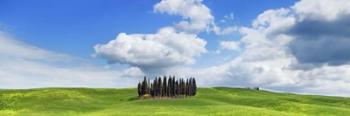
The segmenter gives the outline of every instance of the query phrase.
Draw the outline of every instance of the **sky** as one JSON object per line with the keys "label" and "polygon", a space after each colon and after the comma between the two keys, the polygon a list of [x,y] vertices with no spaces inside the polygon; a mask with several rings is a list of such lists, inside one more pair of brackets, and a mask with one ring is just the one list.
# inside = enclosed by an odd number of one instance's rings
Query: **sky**
{"label": "sky", "polygon": [[275,91],[338,96],[350,96],[350,64],[349,30],[350,24],[350,2],[346,0],[219,0],[145,0],[138,1],[126,0],[73,0],[35,0],[29,1],[7,0],[0,0],[0,88],[72,87],[90,87],[113,88],[134,87],[139,80],[146,75],[152,77],[159,75],[175,75],[179,77],[194,77],[198,80],[198,84],[203,87],[219,86],[240,87],[254,87],[258,86],[264,89]]}

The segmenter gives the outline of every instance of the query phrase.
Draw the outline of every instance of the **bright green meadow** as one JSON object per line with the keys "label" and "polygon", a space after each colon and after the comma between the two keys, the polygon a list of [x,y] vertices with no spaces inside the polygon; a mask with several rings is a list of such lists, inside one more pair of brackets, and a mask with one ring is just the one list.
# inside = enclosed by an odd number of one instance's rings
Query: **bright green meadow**
{"label": "bright green meadow", "polygon": [[197,95],[193,97],[170,99],[151,99],[143,100],[137,99],[136,89],[99,89],[77,88],[44,88],[40,89],[16,90],[0,90],[0,116],[10,116],[14,115],[27,116],[73,116],[77,115],[86,116],[109,116],[107,115],[119,116],[138,115],[143,116],[156,115],[160,116],[167,115],[179,116],[196,115],[235,115],[242,116],[257,115],[259,116],[264,115],[282,116],[322,115],[326,116],[335,115],[343,116],[350,115],[350,98],[308,95],[302,95],[283,93],[277,93],[247,89],[231,88],[200,88]]}

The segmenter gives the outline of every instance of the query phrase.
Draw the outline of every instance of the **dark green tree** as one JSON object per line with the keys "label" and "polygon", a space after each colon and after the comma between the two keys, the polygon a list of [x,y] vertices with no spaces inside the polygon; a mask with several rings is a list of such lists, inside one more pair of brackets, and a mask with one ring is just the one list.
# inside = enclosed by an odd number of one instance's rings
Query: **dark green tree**
{"label": "dark green tree", "polygon": [[163,81],[161,77],[157,77],[153,80],[151,81],[145,76],[142,82],[139,82],[137,88],[137,92],[139,96],[143,96],[147,94],[149,94],[154,97],[168,97],[187,96],[192,96],[196,95],[197,91],[197,87],[195,78],[191,77],[192,78],[186,78],[186,80],[182,78],[176,79],[174,75],[173,77],[169,76],[168,79],[165,75],[163,78]]}
{"label": "dark green tree", "polygon": [[149,84],[151,85],[149,91],[150,89],[150,95],[153,96],[154,96],[154,91],[153,87],[154,89],[154,84],[153,83]]}
{"label": "dark green tree", "polygon": [[158,96],[158,92],[159,94],[158,90],[159,86],[158,88],[158,78],[156,77],[153,81],[153,85],[154,95],[152,96]]}
{"label": "dark green tree", "polygon": [[141,85],[141,83],[138,83],[138,95],[141,96],[142,96]]}
{"label": "dark green tree", "polygon": [[148,91],[148,85],[146,76],[145,75],[142,85],[142,95],[149,94]]}
{"label": "dark green tree", "polygon": [[167,92],[167,77],[165,75],[163,78],[163,84],[162,82],[163,86],[163,89],[162,96],[166,96]]}
{"label": "dark green tree", "polygon": [[162,90],[163,92],[162,88],[163,84],[162,86],[162,80],[160,76],[158,79],[158,88],[159,86],[158,90],[159,94],[158,92],[158,96],[162,96]]}
{"label": "dark green tree", "polygon": [[171,94],[171,85],[172,87],[171,80],[172,82],[170,75],[168,78],[167,91],[167,96],[170,97],[171,96],[170,92]]}
{"label": "dark green tree", "polygon": [[195,96],[197,92],[197,87],[195,78],[193,78],[193,96]]}
{"label": "dark green tree", "polygon": [[176,96],[180,95],[180,91],[179,86],[180,88],[179,83],[179,82],[180,81],[176,80],[175,85],[175,96]]}

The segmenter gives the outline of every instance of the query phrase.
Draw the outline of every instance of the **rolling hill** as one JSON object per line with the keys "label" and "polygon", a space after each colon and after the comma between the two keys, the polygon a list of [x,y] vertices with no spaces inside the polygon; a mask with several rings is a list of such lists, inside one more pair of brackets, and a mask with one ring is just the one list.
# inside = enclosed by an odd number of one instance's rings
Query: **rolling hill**
{"label": "rolling hill", "polygon": [[120,116],[131,115],[172,115],[176,116],[197,115],[273,115],[277,116],[286,115],[337,115],[350,115],[350,98],[340,97],[319,96],[309,95],[302,95],[283,93],[276,93],[265,91],[260,91],[247,89],[233,88],[224,88],[200,88],[196,96],[187,98],[169,99],[159,99],[155,100],[151,99],[143,100],[136,99],[137,94],[136,89],[99,89],[77,88],[46,88],[38,89],[16,90],[0,90],[0,116],[22,115],[27,116],[33,115],[37,116],[58,115],[56,116],[71,115],[97,116],[114,115]]}

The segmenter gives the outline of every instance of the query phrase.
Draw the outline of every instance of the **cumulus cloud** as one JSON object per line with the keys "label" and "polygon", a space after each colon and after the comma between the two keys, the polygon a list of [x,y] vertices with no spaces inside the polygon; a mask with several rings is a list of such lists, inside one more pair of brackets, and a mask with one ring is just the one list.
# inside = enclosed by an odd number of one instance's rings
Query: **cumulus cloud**
{"label": "cumulus cloud", "polygon": [[[94,47],[95,51],[95,55],[107,59],[109,63],[121,63],[140,68],[146,72],[163,72],[170,68],[184,65],[193,64],[196,60],[194,59],[207,51],[205,47],[206,43],[204,39],[197,37],[197,34],[205,30],[212,32],[219,35],[229,34],[237,31],[239,28],[232,26],[221,28],[214,23],[214,19],[208,7],[202,3],[202,0],[161,0],[160,2],[154,5],[154,11],[158,13],[163,13],[171,15],[181,16],[182,20],[173,27],[173,26],[164,27],[154,34],[133,34],[119,33],[115,39],[106,44],[98,44]],[[232,13],[224,17],[228,20],[233,20],[234,17]],[[225,46],[225,49],[229,46]]]}
{"label": "cumulus cloud", "polygon": [[293,6],[292,7],[294,11],[298,14],[302,21],[304,18],[313,19],[318,19],[330,21],[335,20],[339,18],[339,16],[346,15],[348,15],[350,12],[350,8],[349,10],[350,4],[348,0],[304,0],[302,1],[297,3]]}
{"label": "cumulus cloud", "polygon": [[338,65],[345,64],[349,63],[350,59],[350,2],[345,0],[326,0],[322,1],[303,1],[296,4],[293,8],[299,17],[299,18],[295,25],[294,24],[288,32],[295,38],[290,46],[293,54],[295,55],[299,62],[307,64],[321,64]]}
{"label": "cumulus cloud", "polygon": [[208,28],[213,22],[214,18],[211,13],[209,8],[202,3],[202,0],[163,0],[155,5],[154,4],[154,9],[156,12],[165,13],[172,15],[177,15],[182,16],[183,20],[178,23],[177,22],[177,27],[180,29],[190,32],[199,32],[208,29]]}
{"label": "cumulus cloud", "polygon": [[64,54],[50,51],[21,42],[17,40],[5,33],[1,32],[0,37],[0,88],[26,88],[49,87],[133,87],[138,80],[139,79],[130,75],[134,75],[141,74],[135,68],[127,69],[124,71],[117,71],[103,68],[99,66],[88,63],[86,59],[77,58]]}
{"label": "cumulus cloud", "polygon": [[[347,7],[348,1],[342,0],[327,0],[323,1],[311,0],[303,0],[288,8],[268,10],[259,15],[253,22],[251,27],[244,27],[240,28],[240,32],[243,36],[240,41],[245,46],[240,55],[231,61],[221,65],[200,69],[191,69],[186,72],[198,72],[193,74],[200,78],[199,83],[209,86],[259,86],[263,88],[278,91],[283,91],[314,94],[349,96],[350,89],[346,86],[350,84],[349,78],[350,67],[348,55],[349,50],[348,45],[348,27],[347,12],[350,7]],[[308,69],[296,68],[296,66],[304,65],[305,63],[317,64]],[[320,11],[328,12],[329,16]],[[334,63],[338,65],[331,65]]]}
{"label": "cumulus cloud", "polygon": [[[198,33],[203,31],[212,32],[215,34],[220,35],[225,35],[230,34],[237,31],[237,27],[233,26],[222,27],[218,26],[215,22],[214,17],[211,13],[210,9],[204,4],[203,5],[203,0],[161,0],[160,2],[155,5],[154,6],[154,11],[160,13],[165,13],[171,15],[181,16],[182,20],[176,24],[176,28],[189,33]],[[235,18],[234,17],[233,13],[229,13],[231,14],[225,15],[223,20],[231,21]]]}
{"label": "cumulus cloud", "polygon": [[183,32],[178,32],[171,27],[161,28],[156,34],[129,34],[121,33],[113,40],[106,44],[99,44],[95,46],[95,50],[97,55],[107,59],[110,62],[116,62],[126,64],[133,66],[139,67],[145,71],[154,70],[159,70],[179,65],[193,64],[195,62],[195,58],[206,52],[206,47],[205,49],[206,41],[198,37],[194,34],[190,34]]}
{"label": "cumulus cloud", "polygon": [[[106,44],[98,44],[94,47],[95,51],[95,55],[107,59],[111,63],[117,63],[126,64],[135,67],[141,68],[142,71],[149,73],[154,73],[165,72],[167,69],[179,66],[187,65],[195,63],[197,57],[206,52],[206,41],[203,39],[198,37],[197,34],[205,30],[209,30],[210,26],[215,24],[213,22],[214,18],[210,12],[210,9],[203,4],[201,0],[161,0],[160,2],[154,5],[154,11],[158,13],[163,13],[171,15],[181,16],[183,19],[174,26],[169,26],[158,29],[160,30],[153,34],[133,34],[119,33],[115,39]],[[222,33],[227,33],[233,29],[227,29]]]}
{"label": "cumulus cloud", "polygon": [[[350,52],[348,47],[349,27],[349,9],[347,0],[303,0],[290,7],[284,8],[267,10],[262,13],[253,21],[251,26],[237,28],[242,37],[240,41],[234,43],[241,43],[242,48],[239,56],[224,64],[205,68],[192,68],[188,67],[174,68],[170,70],[165,70],[165,74],[175,74],[181,76],[192,76],[197,77],[199,86],[259,86],[266,89],[291,92],[320,94],[327,95],[340,95],[349,96],[350,90],[346,85],[350,85],[350,68],[348,51]],[[177,30],[173,28],[166,28],[168,33],[164,34],[163,29],[154,34],[119,34],[116,39],[106,44],[100,44],[95,47],[96,53],[100,56],[106,58],[111,62],[118,62],[133,65],[131,66],[139,67],[143,70],[148,69],[145,67],[154,67],[158,68],[169,67],[176,65],[180,66],[193,63],[196,57],[204,53],[206,42],[198,37],[194,34],[187,34],[189,32],[206,30],[214,18],[211,15],[209,9],[201,4],[202,0],[191,0],[187,1],[173,0],[163,0],[155,6],[155,11],[175,15],[179,15],[183,17],[188,30],[184,29]],[[230,42],[226,42],[221,49],[237,49]],[[214,25],[210,31],[222,32],[222,29]],[[156,47],[156,53],[148,51],[148,46]],[[192,44],[184,44],[191,47],[185,47],[176,43],[179,41]],[[201,9],[208,12],[202,12],[198,14],[191,14],[196,10],[200,11]],[[172,39],[182,35],[184,40]],[[175,56],[179,58],[175,59],[168,56]],[[312,67],[307,69],[297,67],[308,67]],[[190,9],[182,10],[186,7],[190,7]],[[177,24],[179,29],[181,22]]]}
{"label": "cumulus cloud", "polygon": [[219,47],[218,51],[220,52],[222,50],[238,51],[241,51],[241,43],[238,41],[220,41],[219,46]]}

